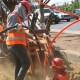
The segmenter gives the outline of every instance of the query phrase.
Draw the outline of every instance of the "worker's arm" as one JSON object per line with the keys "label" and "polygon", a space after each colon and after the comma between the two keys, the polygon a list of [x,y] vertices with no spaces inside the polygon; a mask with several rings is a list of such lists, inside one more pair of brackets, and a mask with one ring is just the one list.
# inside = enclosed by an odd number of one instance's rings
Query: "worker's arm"
{"label": "worker's arm", "polygon": [[33,37],[30,33],[26,33],[27,38],[33,39]]}
{"label": "worker's arm", "polygon": [[[18,20],[15,15],[16,14],[10,14],[9,16],[8,14],[7,24],[7,28],[12,27],[15,25],[19,23],[17,23],[18,21]],[[12,32],[17,31],[18,28],[13,28],[8,31],[8,32]]]}

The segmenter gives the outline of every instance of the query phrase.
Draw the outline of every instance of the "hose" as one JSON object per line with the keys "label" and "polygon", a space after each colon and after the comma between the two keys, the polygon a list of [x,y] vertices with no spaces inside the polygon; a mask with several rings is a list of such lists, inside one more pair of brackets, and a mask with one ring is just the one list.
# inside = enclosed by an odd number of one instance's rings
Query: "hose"
{"label": "hose", "polygon": [[63,10],[60,10],[60,9],[53,6],[50,6],[44,3],[39,0],[34,0],[40,4],[45,6],[53,10],[57,10],[61,12],[66,13],[72,16],[80,18],[80,16],[76,14],[71,13]]}
{"label": "hose", "polygon": [[[80,18],[80,16],[76,14],[71,13],[63,10],[60,10],[60,9],[53,6],[50,6],[44,3],[39,0],[34,0],[40,4],[45,6],[51,9],[60,11],[61,12],[69,14],[69,15],[74,16]],[[66,29],[72,25],[80,21],[80,19],[79,19],[77,20],[76,20],[68,25],[69,26],[64,27],[60,32],[58,32],[51,42],[47,50],[48,53],[51,49],[50,50],[51,46],[55,40],[55,38],[56,40],[58,36]]]}
{"label": "hose", "polygon": [[[33,34],[35,38],[39,48],[40,53],[41,55],[41,49],[38,38],[37,37],[34,31],[30,28],[26,26],[22,25],[22,27],[24,27],[30,30]],[[0,32],[0,35],[8,31],[9,30],[10,30],[17,27],[17,25],[13,25],[15,26],[12,26],[8,28],[7,28]]]}
{"label": "hose", "polygon": [[[60,33],[61,35],[63,31],[72,26],[72,25],[77,23],[80,22],[80,19],[76,20],[65,27],[59,32],[55,35],[53,39],[50,43],[47,49],[47,52],[49,53],[52,48],[52,45],[55,41],[60,35]],[[45,53],[44,64],[44,71],[46,71],[45,68],[46,70],[46,66],[48,59],[48,54],[46,54]],[[54,58],[54,54],[52,57]]]}
{"label": "hose", "polygon": [[[34,31],[30,28],[26,26],[22,25],[22,27],[24,27],[28,29],[32,32],[34,36],[39,49],[40,54],[43,54],[41,52],[41,48],[39,42],[39,41]],[[0,32],[0,35],[6,32],[11,29],[15,28],[19,25],[17,24],[15,25],[5,29],[4,30]],[[42,71],[41,58],[38,56],[40,56],[37,52],[38,61],[39,59],[39,64],[41,67],[41,71]],[[2,56],[1,58],[3,58]],[[42,77],[42,74],[41,75]]]}
{"label": "hose", "polygon": [[41,48],[39,42],[39,40],[36,35],[34,31],[30,28],[26,26],[22,26],[26,28],[27,28],[33,33],[37,43],[39,48],[40,54],[41,52]]}
{"label": "hose", "polygon": [[[76,14],[71,13],[63,10],[61,10],[55,7],[51,6],[48,5],[44,3],[39,0],[34,0],[40,4],[45,6],[51,9],[60,11],[61,12],[66,13],[72,16],[77,17],[79,18],[78,20],[76,20],[63,28],[62,30],[55,35],[53,39],[49,45],[47,50],[45,50],[49,53],[51,49],[52,45],[56,39],[57,39],[60,34],[62,34],[62,32],[74,24],[78,22],[80,22],[80,20],[80,16]],[[45,54],[44,63],[44,69],[47,69],[46,68],[46,64],[48,60],[48,54]],[[47,70],[43,70],[45,71]],[[53,56],[54,58],[54,55]],[[44,73],[45,73],[46,72],[44,72]]]}
{"label": "hose", "polygon": [[51,47],[54,42],[59,36],[61,34],[62,34],[63,31],[75,24],[79,22],[80,22],[80,19],[74,21],[73,22],[66,26],[60,31],[56,34],[51,42],[48,47],[47,51],[49,52],[51,49]]}

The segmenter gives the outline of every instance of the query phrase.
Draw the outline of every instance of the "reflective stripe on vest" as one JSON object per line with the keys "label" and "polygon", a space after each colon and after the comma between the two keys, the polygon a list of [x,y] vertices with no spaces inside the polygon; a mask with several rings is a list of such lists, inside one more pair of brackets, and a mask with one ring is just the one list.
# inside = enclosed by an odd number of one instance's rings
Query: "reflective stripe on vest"
{"label": "reflective stripe on vest", "polygon": [[[8,36],[6,40],[6,44],[8,45],[19,44],[23,44],[25,47],[27,43],[26,40],[26,35],[22,27],[21,29],[17,31],[11,32],[8,33]],[[16,12],[12,12],[15,13],[18,20],[21,25],[22,23],[19,16]]]}
{"label": "reflective stripe on vest", "polygon": [[25,38],[17,37],[7,37],[6,41],[7,40],[27,40]]}
{"label": "reflective stripe on vest", "polygon": [[26,34],[25,33],[17,32],[16,31],[12,33],[8,33],[8,38],[7,36],[6,43],[7,45],[18,44],[22,44],[26,46],[27,42],[26,41]]}

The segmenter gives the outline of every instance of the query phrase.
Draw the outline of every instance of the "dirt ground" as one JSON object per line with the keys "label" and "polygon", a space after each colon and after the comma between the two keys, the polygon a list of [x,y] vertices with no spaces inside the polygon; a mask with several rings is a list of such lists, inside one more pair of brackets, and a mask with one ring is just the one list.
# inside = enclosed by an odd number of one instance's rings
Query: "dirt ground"
{"label": "dirt ground", "polygon": [[[56,39],[56,43],[52,44],[55,45],[57,47],[59,47],[63,49],[72,50],[73,51],[80,52],[80,35],[72,34],[62,34]],[[52,32],[51,35],[52,39],[56,33],[53,34]]]}
{"label": "dirt ground", "polygon": [[[75,34],[64,34],[66,33],[62,34],[56,39],[54,45],[53,43],[54,46],[59,48],[62,49],[67,50],[65,49],[70,50],[77,52],[80,52],[80,35],[75,35],[77,34],[73,35]],[[70,75],[70,80],[80,80],[80,64],[72,62],[72,63],[67,62],[66,64],[66,68]],[[56,33],[51,33],[51,37],[53,38]]]}
{"label": "dirt ground", "polygon": [[[80,35],[73,35],[67,34],[63,34],[60,36],[59,37],[53,45],[56,45],[54,46],[59,47],[63,49],[67,49],[75,51],[80,52]],[[11,53],[9,56],[6,56],[6,55],[2,57],[0,55],[0,80],[15,80],[14,77],[14,70],[15,66],[14,62],[14,58]],[[69,74],[70,76],[70,80],[80,80],[80,64],[75,63],[73,62],[74,63],[66,62],[65,67],[66,65],[66,70]],[[37,68],[36,75],[38,75],[36,78],[35,76],[30,74],[31,73],[26,73],[25,80],[50,80],[48,79],[49,78],[45,79],[42,77],[40,78],[38,74],[41,69],[38,67]],[[50,68],[50,64],[48,67],[49,70],[47,71],[49,71],[47,75],[48,76],[54,75],[53,74],[53,73],[51,69]],[[51,33],[51,38],[53,38],[56,33],[52,34],[54,33]]]}

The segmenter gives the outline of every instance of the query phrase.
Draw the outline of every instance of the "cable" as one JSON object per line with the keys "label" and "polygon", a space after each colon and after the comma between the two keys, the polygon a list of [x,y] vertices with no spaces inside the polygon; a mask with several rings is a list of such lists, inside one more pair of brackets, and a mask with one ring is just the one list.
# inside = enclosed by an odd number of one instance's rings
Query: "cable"
{"label": "cable", "polygon": [[36,35],[34,31],[30,28],[26,26],[22,26],[28,29],[33,33],[37,43],[39,48],[40,54],[41,52],[41,48],[39,42],[39,40]]}
{"label": "cable", "polygon": [[[34,31],[30,28],[26,26],[22,25],[22,27],[24,27],[30,30],[33,34],[35,38],[39,48],[40,53],[41,55],[41,49],[38,38],[37,37]],[[11,29],[16,28],[18,24],[15,25],[5,29],[4,30],[0,32],[0,35],[6,32]]]}

